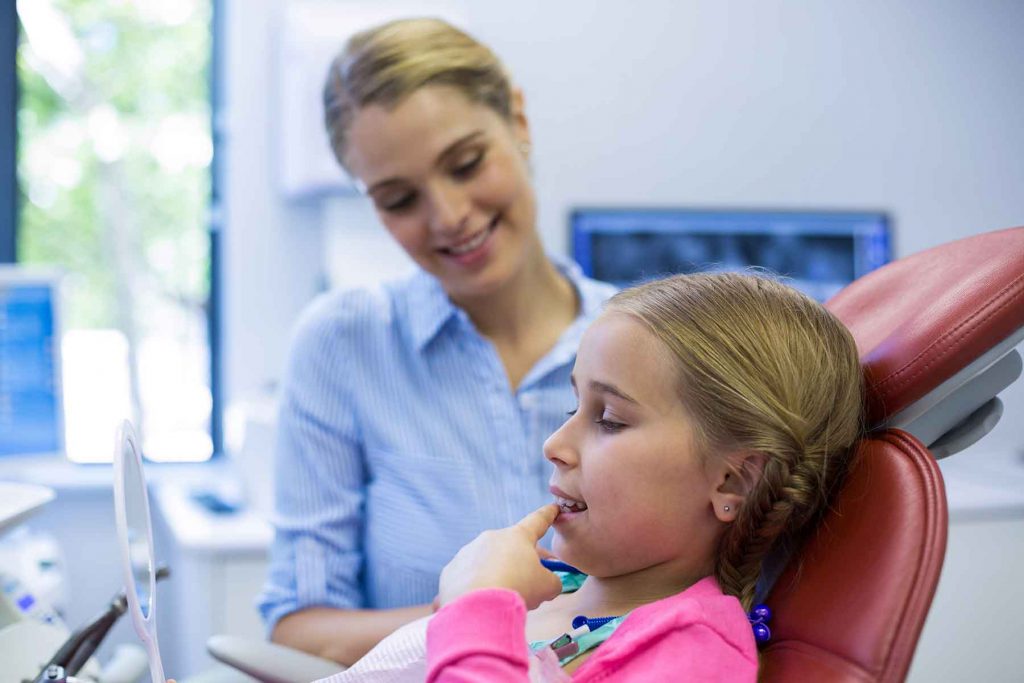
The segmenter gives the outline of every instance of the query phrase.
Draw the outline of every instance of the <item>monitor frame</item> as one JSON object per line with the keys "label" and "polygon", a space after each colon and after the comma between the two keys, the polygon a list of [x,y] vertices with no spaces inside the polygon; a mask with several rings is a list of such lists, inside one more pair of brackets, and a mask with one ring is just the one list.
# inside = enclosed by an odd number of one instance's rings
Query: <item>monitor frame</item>
{"label": "monitor frame", "polygon": [[[568,246],[569,256],[576,261],[588,276],[594,277],[590,245],[584,241],[595,233],[579,228],[579,217],[584,214],[606,214],[610,215],[647,214],[655,217],[676,215],[695,217],[755,216],[792,217],[804,220],[817,216],[829,219],[846,218],[861,218],[879,220],[884,225],[885,239],[884,264],[892,261],[896,251],[894,221],[891,213],[883,209],[860,208],[856,209],[755,207],[672,206],[600,205],[581,205],[570,209],[567,216]],[[865,274],[855,274],[855,279]]]}

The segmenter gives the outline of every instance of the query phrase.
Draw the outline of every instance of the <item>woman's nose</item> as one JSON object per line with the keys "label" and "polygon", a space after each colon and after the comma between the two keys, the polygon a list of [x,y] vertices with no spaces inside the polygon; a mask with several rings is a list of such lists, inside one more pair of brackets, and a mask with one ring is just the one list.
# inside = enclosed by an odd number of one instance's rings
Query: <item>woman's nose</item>
{"label": "woman's nose", "polygon": [[546,440],[543,446],[544,457],[559,468],[574,466],[578,461],[577,451],[574,443],[572,426],[573,418],[571,417]]}
{"label": "woman's nose", "polygon": [[431,229],[435,232],[452,236],[456,236],[465,231],[468,226],[468,221],[471,203],[464,189],[453,183],[442,182],[436,184],[431,191]]}

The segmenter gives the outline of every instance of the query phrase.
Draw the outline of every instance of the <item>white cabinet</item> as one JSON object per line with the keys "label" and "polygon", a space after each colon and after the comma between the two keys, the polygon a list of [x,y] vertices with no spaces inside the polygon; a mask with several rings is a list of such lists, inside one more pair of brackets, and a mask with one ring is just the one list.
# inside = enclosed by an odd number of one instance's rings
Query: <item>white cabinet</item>
{"label": "white cabinet", "polygon": [[158,561],[169,565],[172,577],[157,588],[157,615],[161,648],[166,671],[179,679],[209,669],[215,663],[205,650],[205,641],[213,634],[225,634],[261,639],[265,637],[263,626],[255,606],[255,600],[262,588],[266,575],[268,551],[272,538],[272,528],[264,518],[252,511],[244,509],[231,514],[214,514],[192,499],[186,486],[168,484],[153,487],[153,519]]}

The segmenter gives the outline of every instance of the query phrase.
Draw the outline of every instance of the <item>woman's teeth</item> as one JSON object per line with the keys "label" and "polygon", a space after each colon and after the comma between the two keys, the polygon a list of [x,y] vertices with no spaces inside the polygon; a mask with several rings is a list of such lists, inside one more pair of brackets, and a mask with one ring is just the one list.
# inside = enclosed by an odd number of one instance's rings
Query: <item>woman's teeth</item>
{"label": "woman's teeth", "polygon": [[587,505],[583,502],[556,496],[556,500],[563,512],[575,512],[587,510]]}
{"label": "woman's teeth", "polygon": [[457,246],[448,248],[449,252],[454,255],[459,255],[467,253],[480,247],[486,240],[490,232],[489,228],[481,231],[474,237],[472,239]]}

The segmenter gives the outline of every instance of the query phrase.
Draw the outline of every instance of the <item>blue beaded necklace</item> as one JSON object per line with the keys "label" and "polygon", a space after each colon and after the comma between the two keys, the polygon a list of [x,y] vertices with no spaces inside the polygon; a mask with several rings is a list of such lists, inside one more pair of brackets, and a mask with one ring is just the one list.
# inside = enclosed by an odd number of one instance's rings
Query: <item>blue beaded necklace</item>
{"label": "blue beaded necklace", "polygon": [[[590,618],[582,614],[573,619],[571,630],[554,639],[530,642],[529,647],[533,653],[548,648],[554,651],[560,665],[564,666],[584,653],[597,647],[611,636],[627,615],[599,617]],[[579,589],[586,577],[581,571],[565,563],[550,559],[542,559],[541,564],[557,575],[562,583],[563,593],[572,593]]]}

